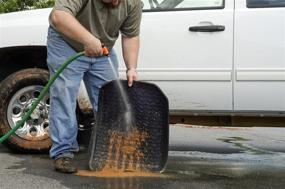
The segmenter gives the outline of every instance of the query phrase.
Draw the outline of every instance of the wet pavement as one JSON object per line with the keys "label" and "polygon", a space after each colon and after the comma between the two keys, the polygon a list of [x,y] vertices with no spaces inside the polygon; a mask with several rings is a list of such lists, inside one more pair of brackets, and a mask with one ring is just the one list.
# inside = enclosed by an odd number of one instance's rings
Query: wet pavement
{"label": "wet pavement", "polygon": [[[285,128],[237,128],[199,127],[183,125],[171,126],[170,133],[170,148],[168,162],[165,172],[160,177],[137,177],[115,178],[79,177],[80,176],[61,174],[53,171],[52,167],[52,163],[47,154],[35,155],[12,154],[5,146],[0,145],[0,188],[3,189],[26,189],[40,188],[43,189],[63,189],[67,188],[78,189],[89,189],[93,188],[104,189],[146,189],[150,188],[165,189],[182,189],[186,188],[193,189],[241,189],[249,188],[252,189],[285,188]],[[88,153],[84,150],[76,154],[76,162],[80,169],[87,169]]]}

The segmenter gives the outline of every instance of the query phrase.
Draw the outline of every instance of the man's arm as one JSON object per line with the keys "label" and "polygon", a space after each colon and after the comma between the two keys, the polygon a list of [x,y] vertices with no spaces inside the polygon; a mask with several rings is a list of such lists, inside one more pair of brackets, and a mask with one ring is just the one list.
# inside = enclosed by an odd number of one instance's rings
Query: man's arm
{"label": "man's arm", "polygon": [[59,10],[53,10],[51,14],[51,21],[54,26],[55,26],[57,31],[70,38],[84,45],[85,53],[86,56],[98,56],[102,55],[102,45],[99,39],[98,39],[94,36],[79,23],[74,16],[67,12]]}
{"label": "man's arm", "polygon": [[137,70],[136,72],[138,57],[140,42],[140,40],[139,36],[131,37],[126,37],[122,36],[122,46],[124,62],[125,62],[127,69],[127,73],[128,85],[131,87],[133,83],[133,81],[137,80]]}

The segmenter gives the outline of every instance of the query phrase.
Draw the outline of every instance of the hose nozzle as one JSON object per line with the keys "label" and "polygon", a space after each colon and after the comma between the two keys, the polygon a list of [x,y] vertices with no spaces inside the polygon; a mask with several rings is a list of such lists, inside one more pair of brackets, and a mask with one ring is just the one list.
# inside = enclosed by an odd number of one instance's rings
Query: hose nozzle
{"label": "hose nozzle", "polygon": [[102,49],[104,57],[105,56],[109,56],[109,51],[107,47],[103,46]]}

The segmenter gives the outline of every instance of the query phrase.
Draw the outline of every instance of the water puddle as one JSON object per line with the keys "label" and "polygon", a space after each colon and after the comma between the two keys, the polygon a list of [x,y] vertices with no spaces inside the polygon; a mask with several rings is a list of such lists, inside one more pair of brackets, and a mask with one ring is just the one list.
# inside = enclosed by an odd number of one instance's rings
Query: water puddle
{"label": "water puddle", "polygon": [[251,140],[240,137],[226,137],[224,138],[218,138],[217,140],[227,143],[232,144],[233,146],[238,148],[242,150],[242,151],[246,151],[256,155],[263,154],[271,154],[272,152],[260,149],[254,147],[247,144],[243,143]]}

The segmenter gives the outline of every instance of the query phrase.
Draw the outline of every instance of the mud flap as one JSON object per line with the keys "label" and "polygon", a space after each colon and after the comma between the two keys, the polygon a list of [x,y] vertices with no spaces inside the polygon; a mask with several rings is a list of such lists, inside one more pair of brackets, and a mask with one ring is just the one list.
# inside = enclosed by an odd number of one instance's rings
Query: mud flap
{"label": "mud flap", "polygon": [[89,149],[90,153],[89,168],[94,171],[101,171],[106,169],[123,170],[135,170],[144,171],[161,172],[165,167],[168,155],[169,137],[169,110],[168,99],[156,85],[144,82],[135,82],[132,88],[127,86],[127,81],[120,81],[126,93],[132,112],[132,126],[126,130],[122,117],[126,110],[116,83],[118,81],[112,81],[101,88],[99,96],[99,105],[96,119],[96,123],[92,133]]}

